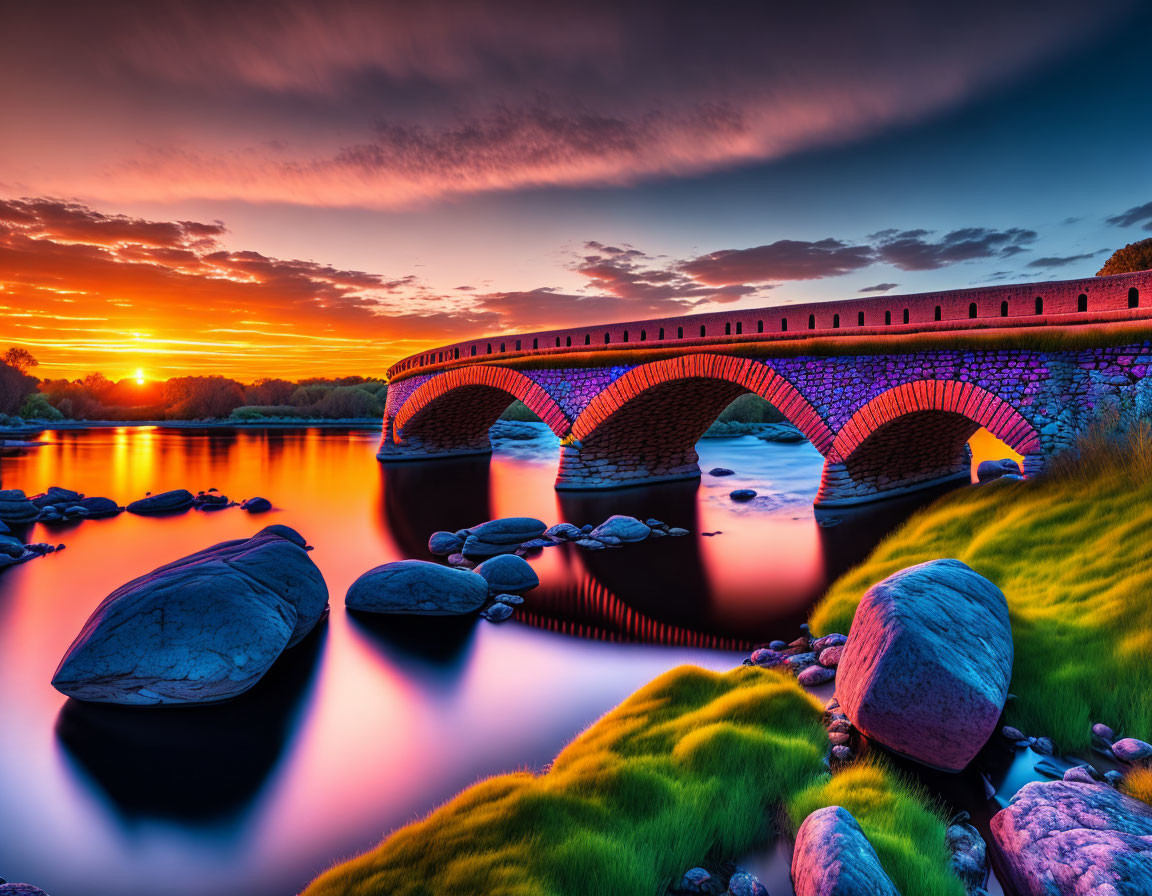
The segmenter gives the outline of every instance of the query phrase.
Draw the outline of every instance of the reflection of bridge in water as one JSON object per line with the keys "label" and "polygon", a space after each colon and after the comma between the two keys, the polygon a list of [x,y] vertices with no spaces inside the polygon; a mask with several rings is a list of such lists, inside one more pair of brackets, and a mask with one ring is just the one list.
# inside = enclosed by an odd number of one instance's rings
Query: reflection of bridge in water
{"label": "reflection of bridge in water", "polygon": [[[970,458],[967,441],[983,426],[1023,458],[1024,473],[1030,476],[1091,421],[1100,403],[1130,403],[1152,365],[1145,341],[1152,310],[1152,272],[1116,276],[736,311],[472,340],[422,353],[392,366],[379,459],[394,462],[490,453],[488,429],[513,399],[523,400],[562,440],[557,489],[592,490],[699,477],[695,443],[728,403],[747,391],[765,398],[802,431],[826,460],[816,504],[839,507],[891,497],[966,477]],[[1072,340],[1047,340],[1055,348],[1027,348],[1037,328],[1054,328]],[[1097,331],[1084,349],[1080,335]]]}
{"label": "reflection of bridge in water", "polygon": [[[820,525],[808,516],[796,525],[811,527],[813,571],[803,591],[782,597],[771,581],[741,583],[741,591],[758,595],[751,601],[735,596],[710,578],[704,549],[709,540],[701,535],[697,482],[676,482],[612,492],[560,493],[560,520],[576,524],[597,523],[616,513],[655,518],[689,529],[689,537],[655,539],[610,550],[588,551],[570,544],[542,549],[543,563],[529,557],[542,575],[542,585],[528,594],[513,620],[555,632],[609,641],[658,643],[673,646],[742,650],[792,631],[806,619],[807,609],[831,581],[863,559],[873,546],[918,506],[936,495],[929,491],[870,506],[837,511],[836,525]],[[471,458],[380,466],[382,528],[390,532],[403,556],[433,560],[426,547],[429,535],[439,529],[455,529],[491,518],[489,465],[486,458]]]}

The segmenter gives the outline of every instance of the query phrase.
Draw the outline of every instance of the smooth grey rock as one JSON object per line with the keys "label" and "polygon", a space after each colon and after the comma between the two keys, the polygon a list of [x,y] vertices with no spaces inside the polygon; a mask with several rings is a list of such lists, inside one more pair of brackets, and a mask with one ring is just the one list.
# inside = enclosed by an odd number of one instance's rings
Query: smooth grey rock
{"label": "smooth grey rock", "polygon": [[513,608],[509,605],[502,602],[496,602],[486,609],[483,614],[487,620],[494,622],[499,622],[504,620],[511,616],[513,612]]}
{"label": "smooth grey rock", "polygon": [[831,754],[836,761],[843,762],[849,762],[854,758],[854,754],[850,747],[843,745],[836,745],[832,747]]}
{"label": "smooth grey rock", "polygon": [[991,833],[999,858],[997,868],[1006,890],[1022,896],[1147,896],[1152,890],[1152,807],[1108,787],[1080,782],[1050,781],[1027,783],[991,821]]}
{"label": "smooth grey rock", "polygon": [[559,523],[549,528],[543,533],[546,537],[563,539],[564,540],[574,540],[580,538],[582,534],[581,530],[573,524],[567,523]]}
{"label": "smooth grey rock", "polygon": [[1116,740],[1114,730],[1109,726],[1102,723],[1095,723],[1092,727],[1092,733],[1093,735],[1110,744]]}
{"label": "smooth grey rock", "polygon": [[184,489],[179,489],[149,496],[129,503],[126,508],[128,512],[141,515],[154,515],[184,511],[193,506],[194,500],[192,493]]}
{"label": "smooth grey rock", "polygon": [[256,496],[247,499],[241,504],[241,508],[249,513],[263,513],[271,510],[272,506],[271,502],[267,498]]}
{"label": "smooth grey rock", "polygon": [[641,542],[649,536],[650,528],[639,520],[633,517],[624,515],[613,515],[590,532],[592,539],[603,541],[605,537],[616,537],[623,543]]}
{"label": "smooth grey rock", "polygon": [[1050,738],[1044,737],[1037,737],[1030,740],[1030,746],[1033,751],[1041,755],[1050,756],[1055,755],[1055,744]]}
{"label": "smooth grey rock", "polygon": [[20,525],[32,522],[38,517],[40,510],[28,499],[23,491],[19,489],[0,490],[0,521],[15,525]]}
{"label": "smooth grey rock", "polygon": [[604,550],[605,546],[603,543],[595,539],[583,537],[573,542],[578,546],[591,550]]}
{"label": "smooth grey rock", "polygon": [[493,545],[510,545],[514,547],[526,541],[544,534],[547,527],[542,521],[534,518],[512,517],[487,521],[471,528],[469,533],[480,541]]}
{"label": "smooth grey rock", "polygon": [[1001,730],[1001,734],[1007,739],[1014,742],[1018,742],[1022,740],[1026,740],[1026,736],[1017,728],[1010,726],[1004,726]]}
{"label": "smooth grey rock", "polygon": [[717,467],[709,470],[709,475],[720,477],[734,475],[734,471],[730,469],[721,467]]}
{"label": "smooth grey rock", "polygon": [[519,547],[526,550],[533,550],[548,547],[558,546],[559,542],[550,538],[540,537],[524,542]]}
{"label": "smooth grey rock", "polygon": [[736,489],[730,493],[729,497],[734,501],[745,502],[752,500],[757,496],[756,490],[748,489]]}
{"label": "smooth grey rock", "polygon": [[470,571],[446,567],[439,564],[417,560],[404,560],[383,564],[361,575],[348,590],[345,600],[346,609],[372,613],[431,615],[457,615],[476,611],[487,601],[488,587],[486,580]]}
{"label": "smooth grey rock", "polygon": [[428,544],[429,553],[439,556],[446,556],[461,552],[464,544],[463,540],[453,532],[443,531],[437,531],[430,536]]}
{"label": "smooth grey rock", "polygon": [[782,664],[786,657],[778,651],[768,648],[760,648],[753,651],[750,657],[752,664],[758,666],[765,668],[773,668]]}
{"label": "smooth grey rock", "polygon": [[1116,758],[1127,763],[1138,762],[1152,758],[1152,744],[1135,738],[1124,738],[1112,744],[1112,751]]}
{"label": "smooth grey rock", "polygon": [[450,554],[446,559],[448,564],[453,567],[469,570],[473,569],[477,564],[473,561],[468,559],[461,553]]}
{"label": "smooth grey rock", "polygon": [[1014,459],[1006,458],[1004,459],[984,461],[977,466],[977,478],[979,482],[987,482],[1008,475],[1020,477],[1022,472],[1018,463]]}
{"label": "smooth grey rock", "polygon": [[843,645],[837,645],[835,646],[827,647],[818,652],[818,662],[823,666],[830,668],[837,668],[843,652]]}
{"label": "smooth grey rock", "polygon": [[510,606],[520,605],[524,603],[524,599],[521,595],[505,593],[495,595],[494,601],[506,604]]}
{"label": "smooth grey rock", "polygon": [[854,817],[842,807],[832,806],[816,810],[805,819],[798,830],[791,866],[791,875],[796,896],[899,896],[898,892],[882,866],[876,853]]}
{"label": "smooth grey rock", "polygon": [[859,604],[838,666],[837,695],[845,712],[859,731],[898,753],[949,772],[964,769],[996,729],[1007,696],[1014,652],[1006,601],[1000,589],[962,563],[951,559],[928,562],[899,571],[868,590]]}
{"label": "smooth grey rock", "polygon": [[1072,767],[1065,772],[1062,779],[1067,782],[1075,782],[1091,784],[1097,784],[1102,782],[1093,774],[1089,766],[1080,765]]}
{"label": "smooth grey rock", "polygon": [[64,694],[81,700],[137,705],[213,702],[236,696],[255,685],[287,645],[300,641],[322,616],[327,604],[327,588],[303,546],[303,538],[286,527],[270,527],[249,538],[222,543],[165,565],[116,589],[97,607],[61,661],[51,683]]}
{"label": "smooth grey rock", "polygon": [[0,535],[0,553],[14,559],[20,558],[25,552],[25,545],[23,541],[11,535]]}
{"label": "smooth grey rock", "polygon": [[89,518],[101,518],[114,516],[120,513],[124,508],[117,505],[115,501],[106,497],[95,496],[83,498],[80,502],[80,506],[87,510]]}
{"label": "smooth grey rock", "polygon": [[812,641],[811,648],[813,651],[819,653],[828,648],[845,645],[847,639],[845,635],[837,633],[832,633],[816,639]]}
{"label": "smooth grey rock", "polygon": [[530,565],[523,558],[511,555],[502,555],[486,561],[478,565],[474,572],[488,583],[488,591],[494,594],[502,592],[519,593],[539,586],[539,578]]}
{"label": "smooth grey rock", "polygon": [[668,536],[679,537],[689,535],[690,531],[684,528],[676,527],[670,527],[667,531]]}

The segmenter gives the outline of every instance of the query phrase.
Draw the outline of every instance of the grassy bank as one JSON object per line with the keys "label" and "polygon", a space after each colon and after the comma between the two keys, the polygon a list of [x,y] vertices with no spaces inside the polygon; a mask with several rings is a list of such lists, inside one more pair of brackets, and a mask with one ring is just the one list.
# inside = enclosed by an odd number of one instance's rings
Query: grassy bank
{"label": "grassy bank", "polygon": [[872,584],[902,568],[930,559],[953,557],[965,562],[1005,591],[1016,645],[1008,720],[1028,733],[1051,735],[1064,750],[1087,750],[1092,722],[1103,721],[1127,734],[1148,739],[1152,728],[1152,599],[1152,439],[1148,429],[1141,425],[1123,436],[1097,433],[1082,441],[1079,459],[1058,461],[1044,478],[1024,483],[1006,483],[953,492],[913,516],[874,550],[869,559],[836,582],[815,610],[811,623],[815,631],[847,631],[860,596]]}
{"label": "grassy bank", "polygon": [[[827,746],[818,704],[792,680],[779,673],[744,666],[724,675],[684,666],[663,675],[629,697],[567,746],[545,774],[519,773],[482,780],[425,818],[392,834],[375,849],[324,874],[306,891],[306,896],[449,893],[500,896],[638,896],[658,896],[687,869],[708,859],[732,858],[764,843],[782,805],[813,807],[826,797],[851,798],[831,783],[822,763]],[[962,887],[946,870],[937,851],[920,849],[914,838],[924,835],[942,844],[943,822],[920,807],[916,796],[879,768],[868,768],[847,791],[863,793],[876,809],[860,818],[906,884],[905,896],[961,896]]]}

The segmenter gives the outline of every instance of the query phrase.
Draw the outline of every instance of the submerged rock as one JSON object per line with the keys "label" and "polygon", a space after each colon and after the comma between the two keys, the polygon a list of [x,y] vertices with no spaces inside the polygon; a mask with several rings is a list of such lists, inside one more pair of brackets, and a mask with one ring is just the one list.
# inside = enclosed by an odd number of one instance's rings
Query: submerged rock
{"label": "submerged rock", "polygon": [[247,499],[241,504],[241,508],[249,513],[263,513],[271,510],[272,506],[271,502],[267,498],[256,496]]}
{"label": "submerged rock", "polygon": [[1022,472],[1018,463],[1014,459],[1006,458],[1004,459],[984,461],[977,466],[977,478],[979,482],[986,482],[1008,475],[1020,477]]}
{"label": "submerged rock", "polygon": [[372,613],[431,615],[456,615],[477,611],[488,599],[487,581],[470,571],[446,567],[439,564],[417,560],[404,560],[383,564],[361,575],[348,590],[345,600],[346,609]]}
{"label": "submerged rock", "polygon": [[709,475],[720,477],[734,475],[735,471],[727,468],[717,467],[709,470]]}
{"label": "submerged rock", "polygon": [[501,555],[479,564],[473,572],[487,582],[488,590],[492,593],[508,592],[517,593],[529,590],[539,585],[539,578],[533,569],[523,558],[512,555]]}
{"label": "submerged rock", "polygon": [[496,602],[486,609],[483,613],[484,617],[490,621],[495,622],[499,622],[504,620],[511,616],[513,612],[513,608],[509,605],[502,602]]}
{"label": "submerged rock", "polygon": [[808,441],[802,431],[791,423],[778,423],[764,424],[764,430],[755,437],[761,440],[774,443],[799,443]]}
{"label": "submerged rock", "polygon": [[0,896],[49,896],[43,890],[30,884],[24,883],[0,883]]}
{"label": "submerged rock", "polygon": [[321,618],[327,606],[327,588],[320,573],[304,549],[304,539],[287,527],[268,527],[250,538],[225,542],[160,567],[116,589],[94,611],[60,663],[51,683],[64,694],[85,701],[140,705],[215,702],[241,694],[257,682],[286,647],[301,640]]}
{"label": "submerged rock", "polygon": [[128,512],[141,515],[154,515],[179,512],[192,508],[195,498],[189,490],[179,489],[148,496],[130,503],[126,507]]}
{"label": "submerged rock", "polygon": [[590,532],[592,538],[607,543],[606,538],[616,538],[622,543],[629,543],[643,541],[649,536],[651,528],[634,517],[623,515],[613,515]]}
{"label": "submerged rock", "polygon": [[1026,784],[991,821],[991,834],[1000,859],[997,864],[1006,888],[1023,896],[1093,896],[1146,894],[1152,877],[1152,807],[1103,785],[1049,780]]}
{"label": "submerged rock", "polygon": [[740,502],[746,502],[754,499],[757,495],[756,491],[751,489],[737,489],[732,491],[729,496],[732,500]]}
{"label": "submerged rock", "polygon": [[995,730],[1007,696],[1013,658],[1013,645],[1006,601],[1000,589],[962,563],[951,559],[927,562],[896,573],[869,589],[859,604],[838,667],[837,695],[845,713],[859,731],[898,753],[948,772],[964,769]]}
{"label": "submerged rock", "polygon": [[796,896],[899,896],[898,891],[884,870],[874,849],[854,817],[842,807],[830,806],[813,811],[804,821],[797,832],[791,867],[791,874]]}

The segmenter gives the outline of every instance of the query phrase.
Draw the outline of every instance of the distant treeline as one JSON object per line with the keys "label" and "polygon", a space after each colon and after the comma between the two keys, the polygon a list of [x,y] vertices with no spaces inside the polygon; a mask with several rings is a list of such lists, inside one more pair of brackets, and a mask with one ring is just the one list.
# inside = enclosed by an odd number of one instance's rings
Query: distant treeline
{"label": "distant treeline", "polygon": [[36,360],[25,352],[8,352],[0,362],[0,415],[43,421],[80,420],[104,420],[121,421],[231,419],[240,422],[291,419],[336,419],[379,418],[383,415],[387,386],[383,380],[363,377],[311,378],[293,382],[268,377],[247,385],[222,376],[192,376],[140,383],[130,377],[115,382],[96,372],[77,380],[57,379],[39,380],[27,372],[36,366]]}

